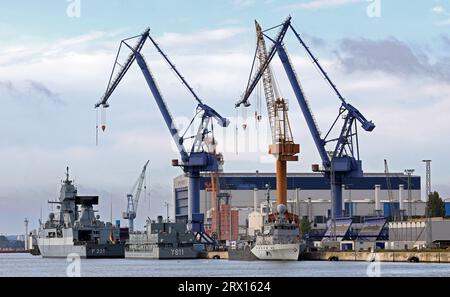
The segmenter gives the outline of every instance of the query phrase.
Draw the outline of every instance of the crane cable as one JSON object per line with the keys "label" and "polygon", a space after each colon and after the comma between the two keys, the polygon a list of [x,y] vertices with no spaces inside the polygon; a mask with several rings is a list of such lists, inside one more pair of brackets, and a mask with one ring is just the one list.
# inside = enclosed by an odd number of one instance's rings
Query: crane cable
{"label": "crane cable", "polygon": [[242,112],[242,116],[243,122],[242,127],[244,131],[246,131],[248,126],[247,122],[248,118],[247,113],[247,109],[245,108],[241,108]]}
{"label": "crane cable", "polygon": [[256,140],[256,146],[257,152],[258,152],[260,145],[260,124],[262,117],[262,107],[261,90],[262,86],[259,82],[259,87],[256,88],[256,95],[255,93],[257,103],[255,109],[255,120]]}
{"label": "crane cable", "polygon": [[105,131],[106,127],[106,108],[103,107],[101,110],[101,127],[103,132]]}
{"label": "crane cable", "polygon": [[[162,59],[167,65],[170,70],[170,71],[177,79],[186,90],[192,95],[192,91],[194,91],[188,88],[190,87],[187,86],[176,72],[175,70],[176,66],[173,62],[172,65],[164,58],[164,54]],[[157,52],[161,54],[162,53],[158,51],[158,49],[157,48]]]}
{"label": "crane cable", "polygon": [[[314,58],[317,60],[314,60],[308,52],[306,44],[302,44],[303,47],[307,54],[308,59],[310,60],[316,70],[319,74],[319,76],[323,78],[326,82],[326,83],[332,90],[337,91],[334,88],[333,84],[319,68],[318,63],[319,63],[317,58]],[[298,28],[297,24],[294,26]],[[291,24],[291,29],[293,29],[292,25]],[[298,32],[297,34],[300,36],[300,35]]]}
{"label": "crane cable", "polygon": [[235,154],[238,155],[238,132],[239,130],[238,125],[239,111],[236,107],[236,112],[235,129],[234,133],[235,139]]}
{"label": "crane cable", "polygon": [[95,130],[96,136],[95,134],[96,142],[96,146],[98,146],[99,126],[99,119],[98,110],[97,108],[95,109],[96,115],[96,128],[95,126],[96,132]]}

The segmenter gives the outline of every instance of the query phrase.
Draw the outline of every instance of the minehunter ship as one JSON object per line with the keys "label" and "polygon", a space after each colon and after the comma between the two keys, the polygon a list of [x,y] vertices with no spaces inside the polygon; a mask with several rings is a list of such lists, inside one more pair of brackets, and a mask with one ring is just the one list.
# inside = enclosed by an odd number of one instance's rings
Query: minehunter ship
{"label": "minehunter ship", "polygon": [[276,260],[289,261],[287,260],[298,261],[300,250],[300,235],[298,225],[294,222],[290,223],[285,219],[286,207],[281,204],[277,206],[278,214],[276,220],[272,223],[266,226],[263,233],[256,236],[256,241],[254,247],[250,250],[259,260]]}
{"label": "minehunter ship", "polygon": [[69,178],[69,169],[67,168],[66,178],[62,183],[60,192],[59,201],[49,202],[56,205],[57,212],[49,214],[48,220],[40,226],[37,238],[38,247],[40,252],[43,257],[66,257],[71,254],[76,254],[83,258],[123,258],[125,254],[124,249],[124,243],[119,242],[120,228],[108,222],[100,221],[100,217],[95,215],[94,205],[98,205],[98,196],[77,196],[77,189]]}
{"label": "minehunter ship", "polygon": [[158,216],[157,221],[148,220],[146,224],[144,232],[140,232],[130,233],[126,246],[125,253],[125,258],[148,259],[194,259],[199,257],[199,251],[196,250],[195,246],[196,242],[193,234],[187,227],[186,223],[182,222],[175,222],[163,221],[162,216]]}

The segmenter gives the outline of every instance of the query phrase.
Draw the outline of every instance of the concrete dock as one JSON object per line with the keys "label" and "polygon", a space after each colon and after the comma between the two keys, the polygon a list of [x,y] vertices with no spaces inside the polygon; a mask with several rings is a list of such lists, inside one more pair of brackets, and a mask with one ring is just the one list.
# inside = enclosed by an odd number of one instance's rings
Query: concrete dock
{"label": "concrete dock", "polygon": [[228,259],[228,251],[206,251],[208,252],[203,252],[200,254],[200,258],[203,259]]}
{"label": "concrete dock", "polygon": [[346,252],[342,251],[325,251],[321,252],[309,252],[302,254],[300,260],[319,261],[360,261],[371,262],[375,261],[386,262],[411,262],[434,263],[450,263],[450,251],[382,251],[376,252],[350,251]]}

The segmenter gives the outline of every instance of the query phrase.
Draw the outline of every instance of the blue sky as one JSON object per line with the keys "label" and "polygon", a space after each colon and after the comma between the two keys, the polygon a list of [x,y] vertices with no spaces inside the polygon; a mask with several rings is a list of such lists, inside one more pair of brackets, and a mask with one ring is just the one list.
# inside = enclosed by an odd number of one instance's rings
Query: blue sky
{"label": "blue sky", "polygon": [[[1,1],[0,8],[0,95],[3,104],[0,113],[0,233],[21,232],[24,216],[36,223],[41,206],[47,212],[45,201],[56,197],[65,166],[69,164],[83,194],[100,194],[105,204],[101,210],[102,216],[109,219],[109,202],[113,201],[115,218],[125,206],[124,196],[135,180],[143,163],[150,158],[150,198],[146,196],[139,225],[147,215],[154,216],[164,210],[163,202],[171,199],[172,178],[180,173],[179,169],[169,167],[170,160],[177,157],[166,129],[137,67],[132,68],[111,99],[111,107],[107,114],[107,132],[100,135],[100,146],[95,146],[95,113],[92,107],[104,90],[120,39],[140,33],[150,25],[154,37],[204,100],[231,119],[236,115],[233,105],[244,89],[254,50],[254,19],[258,19],[264,28],[279,24],[290,13],[297,29],[305,38],[340,89],[354,105],[378,125],[373,133],[361,134],[361,150],[365,171],[382,172],[384,158],[388,158],[392,172],[414,167],[423,176],[422,158],[433,158],[433,186],[446,197],[450,197],[447,148],[450,144],[448,135],[450,104],[450,1],[414,1],[392,0],[369,1],[361,0],[315,0],[293,1],[257,0],[202,1],[119,1],[81,0],[80,17],[69,17],[66,10],[74,1],[54,0],[49,1]],[[245,122],[252,126],[254,109],[249,109],[247,119],[234,120],[229,130],[219,132],[219,144],[225,153],[225,171],[273,171],[273,160],[265,154],[267,143],[263,132],[257,154],[251,145],[255,143],[256,132],[247,136],[240,128],[238,144],[242,150],[237,155],[234,149],[233,129]],[[338,101],[325,86],[292,36],[287,36],[286,43],[321,129],[326,131],[339,106]],[[171,110],[180,122],[188,121],[193,114],[193,102],[154,51],[149,46],[144,52]],[[309,171],[311,164],[320,161],[297,105],[291,104],[290,115],[295,139],[303,146],[299,163],[290,165],[291,171]],[[289,99],[294,98],[279,63],[275,61],[274,68],[283,94]],[[380,17],[368,17],[367,8],[381,3]],[[247,140],[251,148],[244,147]]]}
{"label": "blue sky", "polygon": [[335,38],[355,36],[381,37],[392,35],[414,41],[428,40],[435,35],[448,32],[448,27],[434,24],[445,19],[445,15],[439,15],[431,10],[434,6],[447,6],[449,1],[417,1],[413,4],[405,0],[381,0],[381,18],[368,18],[366,12],[370,1],[330,1],[337,3],[302,9],[302,4],[319,1],[232,0],[228,1],[208,1],[204,0],[190,1],[147,1],[101,0],[81,1],[81,18],[67,18],[66,11],[69,2],[62,0],[51,0],[44,3],[20,0],[18,1],[3,1],[1,23],[13,27],[14,34],[10,34],[11,40],[26,35],[44,39],[82,34],[90,30],[108,30],[125,27],[137,32],[150,24],[156,32],[188,32],[221,27],[224,23],[249,24],[256,18],[274,24],[290,13],[304,31],[326,38]]}

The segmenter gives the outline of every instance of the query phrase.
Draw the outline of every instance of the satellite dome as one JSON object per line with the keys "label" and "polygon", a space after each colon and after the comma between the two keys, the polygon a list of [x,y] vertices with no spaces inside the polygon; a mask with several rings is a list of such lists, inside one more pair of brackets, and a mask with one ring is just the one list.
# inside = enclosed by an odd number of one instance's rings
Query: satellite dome
{"label": "satellite dome", "polygon": [[286,213],[287,210],[285,205],[283,204],[281,204],[277,206],[277,210],[279,214],[283,214]]}
{"label": "satellite dome", "polygon": [[55,217],[55,215],[52,211],[49,215],[49,218],[51,222]]}

